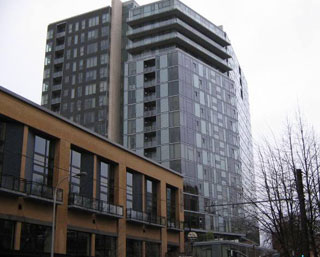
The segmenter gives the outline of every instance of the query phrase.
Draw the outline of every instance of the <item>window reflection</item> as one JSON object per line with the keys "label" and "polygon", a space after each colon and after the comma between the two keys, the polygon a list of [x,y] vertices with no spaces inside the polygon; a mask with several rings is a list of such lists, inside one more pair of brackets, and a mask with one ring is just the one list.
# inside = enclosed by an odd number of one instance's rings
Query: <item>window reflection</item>
{"label": "window reflection", "polygon": [[40,136],[36,135],[35,138],[34,145],[33,164],[32,181],[41,184],[52,186],[53,171],[54,155],[54,144],[50,140]]}

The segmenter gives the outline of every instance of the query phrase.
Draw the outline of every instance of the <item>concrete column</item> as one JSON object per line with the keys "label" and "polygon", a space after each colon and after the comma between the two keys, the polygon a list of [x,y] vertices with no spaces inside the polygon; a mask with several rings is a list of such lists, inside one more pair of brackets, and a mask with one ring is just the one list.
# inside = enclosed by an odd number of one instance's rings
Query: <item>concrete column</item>
{"label": "concrete column", "polygon": [[[21,161],[20,174],[20,178],[25,178],[25,173],[26,161],[27,149],[28,139],[29,127],[25,125],[24,124],[23,139],[22,149],[21,156]],[[20,185],[20,187],[22,186],[24,185]]]}
{"label": "concrete column", "polygon": [[95,241],[96,235],[95,234],[91,234],[91,256],[95,256]]}
{"label": "concrete column", "polygon": [[[56,219],[55,242],[55,252],[61,254],[66,254],[67,232],[68,208],[69,181],[69,178],[65,179],[63,183],[58,186],[63,189],[63,204],[57,206]],[[64,178],[69,176],[70,154],[70,143],[64,140],[61,140],[57,142],[55,149],[54,169],[53,184],[55,187],[59,181]]]}
{"label": "concrete column", "polygon": [[[158,188],[158,207],[160,204],[159,212],[160,210],[159,216],[165,217],[167,216],[166,203],[166,185],[165,181],[160,181]],[[167,252],[167,228],[166,226],[161,228],[161,256],[164,257]]]}
{"label": "concrete column", "polygon": [[98,165],[97,157],[98,156],[94,155],[94,160],[93,175],[93,198],[97,198],[97,180],[98,172],[97,168],[98,169],[97,165]]}
{"label": "concrete column", "polygon": [[142,257],[148,257],[150,256],[146,256],[146,242],[144,241],[142,241]]}
{"label": "concrete column", "polygon": [[142,199],[142,211],[145,212],[146,210],[146,179],[144,174],[142,174],[142,187],[141,191],[142,197],[141,195]]}
{"label": "concrete column", "polygon": [[110,65],[109,88],[109,95],[108,132],[108,138],[114,142],[121,143],[121,114],[120,116],[121,109],[120,105],[121,93],[121,48],[122,26],[122,2],[119,0],[112,0],[111,32],[110,35],[110,63],[113,65]]}
{"label": "concrete column", "polygon": [[[176,216],[180,223],[184,221],[184,209],[183,204],[184,202],[182,189],[178,189],[176,195],[176,204],[177,216]],[[179,232],[179,236],[180,246],[179,250],[180,252],[184,252],[184,231],[180,231],[182,232]]]}
{"label": "concrete column", "polygon": [[20,222],[16,222],[15,230],[14,243],[14,250],[20,250],[21,234],[21,227],[22,223]]}
{"label": "concrete column", "polygon": [[120,163],[119,164],[115,169],[115,200],[115,204],[123,206],[124,217],[122,219],[118,219],[117,230],[118,230],[117,251],[117,256],[120,257],[125,257],[126,255],[126,166]]}

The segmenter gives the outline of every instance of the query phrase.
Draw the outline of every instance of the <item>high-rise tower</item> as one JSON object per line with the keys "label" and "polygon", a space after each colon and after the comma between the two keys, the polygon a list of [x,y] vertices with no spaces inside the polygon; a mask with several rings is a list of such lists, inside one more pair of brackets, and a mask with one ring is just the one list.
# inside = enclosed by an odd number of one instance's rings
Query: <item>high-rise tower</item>
{"label": "high-rise tower", "polygon": [[42,105],[119,142],[123,141],[124,146],[185,175],[184,192],[185,229],[203,232],[213,231],[217,234],[233,236],[244,233],[245,212],[241,206],[216,207],[216,205],[241,202],[247,193],[255,193],[248,93],[246,81],[228,38],[222,28],[215,25],[178,0],[164,0],[141,6],[133,1],[122,3],[114,0],[112,7],[108,7],[49,25],[42,100]]}

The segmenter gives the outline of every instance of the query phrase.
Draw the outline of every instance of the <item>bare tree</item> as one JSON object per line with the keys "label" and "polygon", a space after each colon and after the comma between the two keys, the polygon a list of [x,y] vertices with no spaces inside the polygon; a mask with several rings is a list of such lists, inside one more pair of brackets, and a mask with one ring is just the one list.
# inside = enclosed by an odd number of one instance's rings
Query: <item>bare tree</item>
{"label": "bare tree", "polygon": [[308,128],[303,122],[300,114],[295,124],[287,124],[285,132],[280,140],[267,140],[257,149],[258,162],[256,166],[257,186],[257,192],[256,199],[251,199],[251,203],[255,206],[256,211],[251,214],[252,218],[259,222],[261,230],[269,235],[269,239],[280,249],[282,256],[310,256],[311,251],[314,256],[318,256],[317,240],[316,237],[319,230],[319,221],[320,207],[319,196],[320,192],[319,157],[319,142],[315,135],[314,131]]}

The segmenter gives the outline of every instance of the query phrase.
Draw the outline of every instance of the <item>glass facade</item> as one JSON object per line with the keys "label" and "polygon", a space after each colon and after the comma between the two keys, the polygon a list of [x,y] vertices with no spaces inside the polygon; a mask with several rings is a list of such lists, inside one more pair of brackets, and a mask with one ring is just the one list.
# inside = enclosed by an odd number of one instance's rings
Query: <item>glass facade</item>
{"label": "glass facade", "polygon": [[[148,72],[150,59],[140,60],[128,66],[128,81],[127,90],[127,100],[125,107],[125,133],[124,140],[129,148],[133,137],[136,151],[185,175],[185,207],[187,220],[190,211],[199,213],[197,223],[201,224],[201,229],[209,230],[213,227],[219,231],[230,231],[230,225],[232,213],[227,212],[213,214],[208,208],[215,203],[223,203],[230,202],[232,198],[237,202],[241,189],[241,178],[239,154],[239,143],[238,122],[235,87],[232,80],[181,50],[171,52],[154,57],[154,71]],[[199,214],[205,212],[210,213],[211,219]],[[129,114],[129,109],[136,109],[135,116]],[[235,186],[231,186],[231,181],[235,181]],[[132,93],[135,97],[129,100]],[[129,80],[134,82],[129,86]],[[192,214],[194,220],[197,215]],[[150,99],[151,94],[154,98]]]}
{"label": "glass facade", "polygon": [[70,192],[73,193],[79,194],[80,192],[80,177],[74,176],[81,172],[81,153],[75,150],[71,150],[70,163]]}
{"label": "glass facade", "polygon": [[142,241],[130,239],[127,239],[126,242],[126,256],[129,257],[142,257]]}
{"label": "glass facade", "polygon": [[81,232],[80,231],[68,230],[67,233],[67,254],[69,254],[73,256],[90,256],[91,246],[91,237],[89,233]]}
{"label": "glass facade", "polygon": [[15,222],[7,220],[0,219],[0,251],[9,250],[13,249],[14,243],[14,236]]}
{"label": "glass facade", "polygon": [[[200,15],[178,0],[164,0],[141,6],[131,1],[123,4],[121,55],[121,82],[119,86],[120,93],[123,97],[119,100],[123,109],[123,129],[123,144],[128,148],[184,175],[184,200],[186,225],[195,230],[234,233],[244,232],[242,226],[246,211],[243,207],[238,206],[218,208],[214,205],[242,202],[248,194],[255,194],[251,130],[248,91],[246,80],[226,33],[219,27]],[[107,135],[108,119],[109,60],[111,7],[107,7],[93,12],[69,19],[64,22],[50,25],[48,31],[42,98],[43,105],[103,135]],[[135,199],[135,192],[142,181],[130,171],[127,175],[127,208],[142,211],[142,199]],[[111,195],[106,186],[112,178],[101,174],[99,197],[106,200]],[[77,181],[73,181],[73,190],[77,190]],[[145,203],[148,209],[151,201]],[[73,169],[79,169],[76,163]]]}
{"label": "glass facade", "polygon": [[98,175],[100,181],[99,190],[99,199],[109,203],[114,203],[114,170],[113,165],[110,164],[104,161],[100,161],[100,169],[99,167],[100,172],[99,177]]}
{"label": "glass facade", "polygon": [[3,166],[4,152],[5,135],[6,129],[6,124],[2,121],[0,121],[0,178],[1,180],[3,170]]}
{"label": "glass facade", "polygon": [[145,182],[145,205],[146,213],[147,213],[152,216],[156,216],[157,214],[157,184],[156,182],[149,179],[146,179]]}
{"label": "glass facade", "polygon": [[149,256],[160,257],[160,245],[159,243],[147,242],[149,241],[145,242],[146,254],[146,256]]}
{"label": "glass facade", "polygon": [[136,172],[129,170],[131,171],[127,171],[127,185],[126,189],[127,193],[126,201],[127,210],[131,209],[135,211],[140,211],[140,213],[143,209],[142,204],[143,199],[142,182],[142,175]]}
{"label": "glass facade", "polygon": [[40,184],[38,185],[46,184],[44,185],[52,186],[53,171],[54,151],[54,144],[50,140],[40,136],[36,135],[35,137],[34,144],[33,166],[32,181],[35,182]]}
{"label": "glass facade", "polygon": [[102,9],[69,19],[64,22],[55,23],[48,26],[47,46],[45,58],[45,63],[43,84],[46,85],[42,93],[42,105],[58,113],[103,135],[107,135],[108,119],[107,121],[108,105],[109,56],[110,34],[110,25],[111,7],[103,8]]}
{"label": "glass facade", "polygon": [[168,222],[175,222],[176,220],[176,189],[175,189],[171,187],[167,187],[166,191],[166,195],[167,211],[167,218]]}
{"label": "glass facade", "polygon": [[115,257],[117,256],[116,247],[116,241],[117,241],[115,237],[113,237],[102,235],[96,234],[95,239],[95,256],[98,257]]}
{"label": "glass facade", "polygon": [[41,252],[49,253],[51,248],[51,227],[35,224],[26,223],[22,223],[21,229],[21,233],[20,250],[23,252],[38,252],[43,253]]}
{"label": "glass facade", "polygon": [[[153,3],[135,8],[129,12],[127,37],[130,39],[127,45],[129,57],[125,65],[124,96],[124,132],[123,143],[128,148],[184,175],[184,194],[185,226],[195,230],[234,233],[244,233],[243,227],[239,226],[245,217],[245,210],[238,206],[218,208],[214,205],[242,202],[244,198],[244,192],[255,194],[254,178],[248,95],[246,81],[225,32],[177,0],[167,0]],[[171,9],[180,15],[169,15]],[[157,13],[160,18],[156,20],[151,17]]]}

